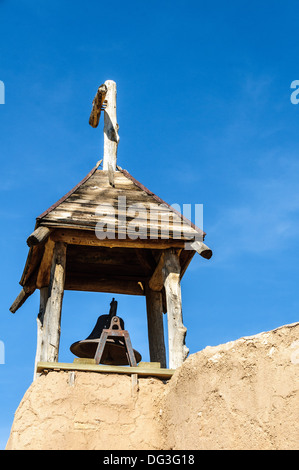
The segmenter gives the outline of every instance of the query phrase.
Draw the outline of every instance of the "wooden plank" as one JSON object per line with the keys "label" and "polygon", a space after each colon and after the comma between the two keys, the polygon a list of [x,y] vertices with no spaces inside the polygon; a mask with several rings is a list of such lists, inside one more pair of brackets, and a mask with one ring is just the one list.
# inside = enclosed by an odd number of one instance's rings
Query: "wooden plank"
{"label": "wooden plank", "polygon": [[144,202],[150,201],[150,197],[145,193],[141,191],[136,190],[136,188],[119,189],[115,187],[107,186],[109,187],[104,187],[96,185],[91,183],[87,186],[82,186],[71,196],[70,201],[74,201],[78,196],[82,197],[86,199],[90,198],[92,200],[98,200],[99,203],[109,201],[111,198],[111,201],[116,200],[120,197],[124,197],[125,196],[131,205],[134,201],[139,202],[145,201]]}
{"label": "wooden plank", "polygon": [[[131,208],[129,201],[126,205],[119,201],[115,198],[108,201],[95,201],[93,200],[80,198],[76,199],[74,199],[63,202],[53,213],[55,214],[63,211],[68,212],[83,213],[95,215],[97,212],[100,216],[100,208],[102,203],[109,203],[112,211],[112,215],[117,215],[126,216],[131,218],[134,217],[135,203],[133,203]],[[164,220],[168,215],[168,217],[181,225],[184,225],[179,217],[175,214],[171,212],[168,208],[156,206],[149,202],[140,203],[140,217],[142,216],[147,219],[158,220],[162,218]],[[136,213],[137,211],[137,205],[136,207]]]}
{"label": "wooden plank", "polygon": [[108,247],[96,246],[70,245],[68,248],[68,263],[83,264],[90,264],[118,266],[125,265],[129,270],[132,265],[134,269],[140,266],[140,261],[137,255],[137,250],[134,248],[129,248],[123,249],[120,247],[115,247],[112,249]]}
{"label": "wooden plank", "polygon": [[149,202],[140,202],[126,200],[122,202],[117,199],[106,198],[98,200],[89,198],[84,199],[80,198],[67,201],[61,204],[46,217],[43,221],[54,220],[72,219],[77,221],[84,220],[114,220],[116,224],[119,218],[128,222],[137,220],[144,224],[149,224],[153,226],[159,226],[167,224],[181,230],[193,234],[193,237],[197,236],[197,232],[190,225],[184,221],[175,213],[164,207],[155,206]]}
{"label": "wooden plank", "polygon": [[[121,171],[116,170],[114,176],[116,185],[117,184],[123,184],[131,187],[136,186],[131,180],[125,177]],[[107,171],[103,170],[98,170],[94,173],[93,177],[93,181],[97,182],[101,184],[107,185]],[[141,188],[135,187],[139,190]]]}
{"label": "wooden plank", "polygon": [[140,266],[113,265],[101,264],[76,263],[76,260],[71,261],[73,262],[68,261],[67,268],[67,274],[68,278],[77,275],[81,278],[94,277],[99,280],[100,279],[111,279],[139,281],[143,282],[144,280],[148,280],[151,274],[146,274]]}
{"label": "wooden plank", "polygon": [[122,214],[116,213],[112,215],[98,214],[89,211],[78,213],[75,211],[66,211],[61,209],[48,218],[48,225],[57,222],[57,224],[65,223],[86,225],[91,226],[100,230],[107,227],[111,230],[115,230],[115,232],[128,232],[137,233],[141,231],[151,234],[151,238],[158,238],[159,234],[171,234],[188,241],[193,241],[196,234],[192,229],[181,224],[181,222],[172,218],[171,214],[164,217],[154,218],[153,214],[145,213],[135,216],[128,214]]}
{"label": "wooden plank", "polygon": [[67,274],[68,278],[74,275],[78,276],[82,278],[91,277],[98,279],[111,279],[139,281],[143,282],[144,280],[148,280],[150,276],[150,273],[145,273],[141,266],[129,265],[118,265],[98,264],[80,263],[76,263],[76,259],[72,261],[68,260],[67,269]]}
{"label": "wooden plank", "polygon": [[113,247],[115,248],[93,246],[75,245],[68,245],[68,253],[66,269],[67,273],[67,277],[72,275],[81,273],[81,277],[91,277],[91,275],[97,278],[126,278],[129,280],[137,280],[148,279],[151,275],[153,270],[149,264],[143,263],[144,257],[144,252],[149,254],[149,250],[131,248],[127,248]]}
{"label": "wooden plank", "polygon": [[190,224],[192,228],[198,232],[202,237],[202,239],[204,239],[206,234],[203,231],[190,221],[182,214],[156,195],[141,183],[135,179],[132,175],[129,174],[126,170],[120,169],[120,171],[138,187],[149,195],[156,201],[169,207],[169,209],[175,213],[184,221],[189,225]]}
{"label": "wooden plank", "polygon": [[118,374],[125,374],[127,375],[136,374],[141,377],[146,377],[151,376],[163,379],[170,379],[173,375],[175,371],[170,369],[162,368],[137,367],[121,366],[117,366],[89,364],[72,363],[68,363],[50,362],[42,361],[37,363],[37,372],[39,373],[45,370],[55,370],[78,371],[95,372],[107,374],[113,373]]}
{"label": "wooden plank", "polygon": [[159,362],[155,362],[153,361],[149,362],[145,362],[141,361],[138,365],[138,367],[143,368],[148,368],[152,369],[161,368],[161,363]]}
{"label": "wooden plank", "polygon": [[[87,180],[82,184],[75,189],[80,191],[82,188],[95,187],[108,189],[112,187],[109,184],[108,170],[97,170],[87,182]],[[135,184],[128,178],[127,178],[118,171],[114,171],[114,175],[115,189],[120,189],[121,187],[125,188],[129,190],[134,190],[139,192],[146,193],[144,189]]]}
{"label": "wooden plank", "polygon": [[96,236],[93,230],[88,230],[68,229],[70,228],[62,229],[57,228],[51,237],[55,241],[62,241],[68,244],[91,246],[119,247],[126,248],[162,249],[164,249],[171,247],[184,248],[185,244],[184,240],[156,239],[152,239],[143,240],[139,239],[133,240],[128,238],[120,239],[110,239],[99,240]]}
{"label": "wooden plank", "polygon": [[85,178],[74,187],[67,193],[54,204],[41,214],[37,219],[39,221],[44,218],[60,204],[64,201],[72,194],[92,176],[96,171],[100,164],[101,164],[102,160],[98,161],[95,167],[87,174]]}
{"label": "wooden plank", "polygon": [[126,234],[131,238],[149,238],[153,239],[162,238],[173,238],[185,240],[186,242],[193,241],[195,235],[193,231],[186,230],[182,225],[173,223],[171,220],[155,224],[151,220],[130,218],[120,220],[117,217],[99,216],[84,214],[80,214],[79,218],[74,216],[74,213],[67,213],[63,211],[59,216],[49,218],[47,221],[47,225],[54,227],[59,225],[82,226],[96,230],[99,239],[105,231],[109,231],[109,238],[114,238],[119,233]]}
{"label": "wooden plank", "polygon": [[[128,272],[123,267],[118,273],[117,269],[109,269],[109,270],[105,267],[90,269],[84,265],[84,271],[79,269],[76,265],[76,270],[68,269],[67,272],[67,285],[73,281],[75,283],[79,282],[87,286],[89,284],[96,287],[100,285],[99,282],[105,281],[105,285],[109,287],[110,283],[112,288],[112,284],[117,286],[117,283],[120,282],[120,289],[122,286],[124,281],[132,281],[132,290],[137,290],[133,287],[135,283],[142,282],[140,283],[148,282],[149,277],[144,275],[143,273],[136,273],[132,270]],[[136,293],[137,295],[139,292],[139,288]]]}
{"label": "wooden plank", "polygon": [[84,275],[80,274],[76,276],[74,275],[68,275],[65,282],[65,290],[87,291],[92,292],[102,292],[123,294],[132,295],[145,295],[144,289],[141,281],[122,280],[115,278],[110,280],[108,279],[102,279],[91,277]]}
{"label": "wooden plank", "polygon": [[194,238],[194,233],[187,234],[182,232],[181,228],[176,229],[175,227],[170,226],[169,229],[158,228],[150,224],[146,225],[135,221],[126,225],[117,225],[114,221],[104,220],[106,221],[99,220],[77,219],[73,217],[70,217],[65,219],[63,218],[53,220],[49,219],[46,222],[48,226],[58,228],[70,228],[86,230],[90,230],[96,232],[99,239],[114,239],[117,237],[123,239],[128,238],[132,240],[145,240],[152,241],[164,239],[165,240],[177,240],[185,242],[191,242]]}

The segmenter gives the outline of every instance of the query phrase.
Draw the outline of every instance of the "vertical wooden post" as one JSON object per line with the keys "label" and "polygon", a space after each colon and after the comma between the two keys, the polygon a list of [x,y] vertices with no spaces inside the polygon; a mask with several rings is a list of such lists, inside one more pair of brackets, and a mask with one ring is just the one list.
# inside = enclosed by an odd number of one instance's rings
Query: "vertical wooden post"
{"label": "vertical wooden post", "polygon": [[149,342],[150,358],[151,362],[160,362],[162,368],[166,368],[166,354],[164,338],[163,320],[163,316],[162,293],[157,291],[153,291],[148,285],[146,288],[146,304],[147,310],[148,332]]}
{"label": "vertical wooden post", "polygon": [[41,375],[36,372],[36,367],[38,362],[41,361],[41,355],[43,340],[43,330],[44,318],[48,297],[48,287],[44,287],[40,289],[40,307],[39,312],[37,318],[37,344],[35,361],[34,374],[33,380],[35,380],[39,375]]}
{"label": "vertical wooden post", "polygon": [[119,125],[118,127],[116,112],[116,97],[117,93],[116,88],[116,84],[113,80],[108,80],[104,83],[107,87],[107,91],[105,99],[107,101],[107,105],[104,112],[104,147],[103,166],[103,170],[112,172],[116,170],[117,153],[117,149],[119,140],[118,131]]}
{"label": "vertical wooden post", "polygon": [[64,292],[66,257],[66,244],[62,242],[56,242],[55,244],[51,269],[49,290],[48,291],[48,298],[44,316],[43,327],[43,334],[41,350],[41,361],[50,362],[54,362],[58,361],[58,357],[60,337],[61,311]]}
{"label": "vertical wooden post", "polygon": [[169,356],[169,368],[174,369],[180,367],[188,355],[189,351],[185,344],[185,338],[187,330],[183,324],[182,311],[181,289],[180,282],[180,266],[179,257],[173,249],[165,250],[164,261],[164,265],[162,271],[163,275],[167,306],[168,328]]}

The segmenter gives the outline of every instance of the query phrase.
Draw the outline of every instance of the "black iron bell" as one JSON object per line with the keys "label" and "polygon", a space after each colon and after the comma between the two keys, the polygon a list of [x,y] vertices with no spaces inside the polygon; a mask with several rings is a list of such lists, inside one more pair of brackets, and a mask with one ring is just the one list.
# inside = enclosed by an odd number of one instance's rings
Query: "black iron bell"
{"label": "black iron bell", "polygon": [[[124,321],[119,317],[115,317],[117,305],[117,302],[113,299],[112,301],[109,315],[101,315],[98,319],[94,328],[89,336],[84,340],[78,341],[72,344],[70,348],[71,352],[76,356],[80,358],[94,358],[98,347],[103,330],[109,329],[112,318],[117,318],[121,329],[124,330]],[[112,338],[108,338],[106,341],[102,356],[100,362],[101,364],[110,365],[129,365],[129,362],[126,345],[124,339],[120,337],[114,336]],[[141,361],[141,354],[133,349],[133,353],[137,363]]]}

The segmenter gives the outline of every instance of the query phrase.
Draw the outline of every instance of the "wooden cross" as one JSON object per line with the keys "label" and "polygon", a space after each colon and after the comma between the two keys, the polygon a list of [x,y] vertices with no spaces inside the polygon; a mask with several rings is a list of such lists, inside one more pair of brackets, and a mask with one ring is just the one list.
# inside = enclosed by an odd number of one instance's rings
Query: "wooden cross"
{"label": "wooden cross", "polygon": [[119,139],[118,131],[119,127],[117,122],[116,109],[116,97],[117,93],[116,88],[116,84],[113,80],[108,80],[99,87],[92,104],[92,109],[89,121],[90,125],[95,128],[98,126],[100,118],[101,111],[104,110],[104,147],[103,166],[103,170],[113,172],[116,170],[117,150]]}

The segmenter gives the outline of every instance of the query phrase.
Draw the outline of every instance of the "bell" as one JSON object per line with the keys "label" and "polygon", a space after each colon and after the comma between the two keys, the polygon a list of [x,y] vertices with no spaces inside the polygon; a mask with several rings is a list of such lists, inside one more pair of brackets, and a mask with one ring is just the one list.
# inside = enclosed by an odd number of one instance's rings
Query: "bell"
{"label": "bell", "polygon": [[[121,329],[124,330],[124,321],[119,317],[115,317],[117,302],[113,299],[112,301],[109,315],[101,315],[98,319],[94,328],[89,336],[84,340],[78,341],[72,344],[70,348],[71,352],[76,356],[80,358],[94,358],[100,341],[101,335],[104,329],[109,329],[112,318],[117,318]],[[100,362],[101,364],[110,365],[129,365],[126,347],[124,339],[121,337],[114,336],[111,338],[106,339],[106,342]],[[133,349],[133,353],[137,363],[141,361],[141,354]]]}

